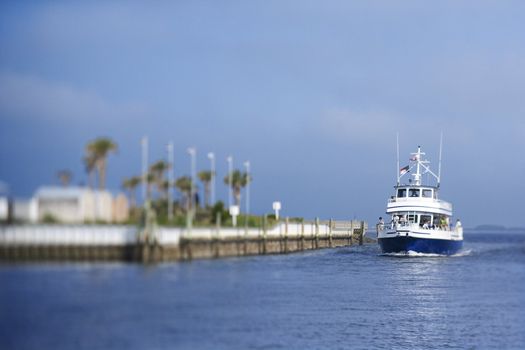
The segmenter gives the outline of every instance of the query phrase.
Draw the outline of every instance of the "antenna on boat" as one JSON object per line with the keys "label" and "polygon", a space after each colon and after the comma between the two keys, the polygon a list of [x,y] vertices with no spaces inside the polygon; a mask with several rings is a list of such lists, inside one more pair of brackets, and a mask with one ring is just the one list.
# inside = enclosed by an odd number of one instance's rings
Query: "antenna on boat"
{"label": "antenna on boat", "polygon": [[437,181],[437,187],[441,186],[440,185],[441,172],[442,154],[443,135],[443,132],[441,132],[440,139],[439,156],[438,172]]}
{"label": "antenna on boat", "polygon": [[[410,161],[415,162],[416,170],[412,175],[414,184],[420,187],[422,175],[426,174],[430,174],[439,182],[439,176],[432,172],[428,165],[430,162],[424,159],[425,152],[421,152],[421,146],[418,146],[417,152],[411,153],[412,157],[411,156]],[[413,164],[411,168],[414,166]]]}
{"label": "antenna on boat", "polygon": [[396,170],[397,176],[397,186],[401,185],[400,184],[400,172],[399,151],[399,132],[397,132],[396,135],[397,157],[397,166]]}

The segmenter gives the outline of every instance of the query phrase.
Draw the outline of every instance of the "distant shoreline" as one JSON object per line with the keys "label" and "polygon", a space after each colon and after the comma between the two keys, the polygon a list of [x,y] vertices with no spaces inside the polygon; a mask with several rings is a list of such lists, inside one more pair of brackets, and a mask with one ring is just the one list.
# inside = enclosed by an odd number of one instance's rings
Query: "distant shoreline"
{"label": "distant shoreline", "polygon": [[471,231],[492,232],[502,232],[502,231],[511,233],[516,232],[524,232],[525,234],[525,227],[507,227],[500,225],[490,225],[486,224],[488,225],[479,225],[475,227],[465,228],[466,231]]}

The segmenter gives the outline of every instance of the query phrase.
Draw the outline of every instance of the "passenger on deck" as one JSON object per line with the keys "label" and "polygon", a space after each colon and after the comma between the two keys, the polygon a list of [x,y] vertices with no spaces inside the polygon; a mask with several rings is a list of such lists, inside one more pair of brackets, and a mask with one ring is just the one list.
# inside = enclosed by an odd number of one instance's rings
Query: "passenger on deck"
{"label": "passenger on deck", "polygon": [[382,217],[379,217],[378,228],[379,230],[383,230],[384,228],[384,221]]}
{"label": "passenger on deck", "polygon": [[463,227],[462,226],[462,225],[459,219],[457,219],[455,225],[455,230],[456,232]]}
{"label": "passenger on deck", "polygon": [[446,230],[447,226],[447,223],[445,217],[441,217],[440,220],[440,229],[445,230]]}
{"label": "passenger on deck", "polygon": [[396,227],[397,228],[399,224],[399,216],[397,215],[396,214],[393,218],[393,226],[392,228]]}

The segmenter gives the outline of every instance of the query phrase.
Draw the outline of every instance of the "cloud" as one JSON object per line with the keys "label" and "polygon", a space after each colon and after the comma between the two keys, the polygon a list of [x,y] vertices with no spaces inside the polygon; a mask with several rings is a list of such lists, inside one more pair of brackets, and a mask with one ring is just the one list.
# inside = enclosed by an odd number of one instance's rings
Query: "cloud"
{"label": "cloud", "polygon": [[39,120],[54,122],[73,122],[93,120],[122,119],[135,118],[145,114],[145,107],[140,105],[112,103],[95,92],[81,89],[63,82],[52,82],[37,77],[20,75],[9,73],[2,73],[0,77],[0,118],[32,121]]}

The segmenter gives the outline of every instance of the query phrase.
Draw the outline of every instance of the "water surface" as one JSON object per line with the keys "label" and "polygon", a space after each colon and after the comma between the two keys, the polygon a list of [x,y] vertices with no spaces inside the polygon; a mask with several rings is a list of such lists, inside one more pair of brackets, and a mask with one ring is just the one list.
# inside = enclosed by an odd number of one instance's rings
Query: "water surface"
{"label": "water surface", "polygon": [[0,265],[0,348],[5,349],[262,349],[404,349],[408,348],[443,349],[525,348],[525,234],[490,234],[473,233],[465,235],[465,252],[456,257],[399,257],[381,256],[376,245],[321,250],[294,254],[198,261],[145,266],[134,264],[40,264]]}

